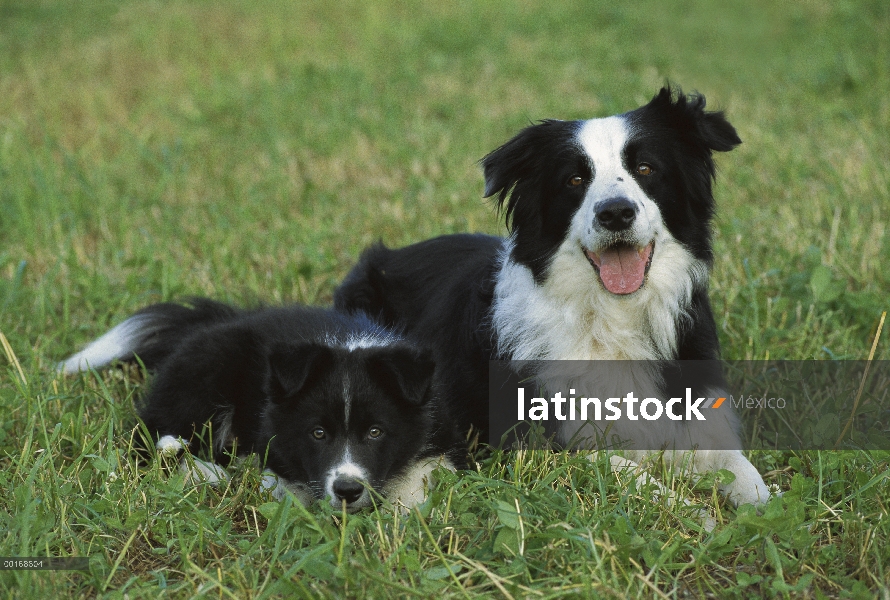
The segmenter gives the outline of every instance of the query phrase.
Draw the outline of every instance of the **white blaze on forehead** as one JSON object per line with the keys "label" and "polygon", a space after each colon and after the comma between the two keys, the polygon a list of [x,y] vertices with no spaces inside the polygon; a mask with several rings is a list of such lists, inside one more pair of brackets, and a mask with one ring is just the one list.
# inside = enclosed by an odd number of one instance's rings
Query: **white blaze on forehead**
{"label": "white blaze on forehead", "polygon": [[578,134],[578,140],[582,148],[594,165],[594,180],[607,180],[616,181],[616,177],[625,177],[630,175],[626,170],[622,161],[622,153],[629,136],[627,121],[620,115],[606,118],[589,120],[583,123]]}
{"label": "white blaze on forehead", "polygon": [[648,199],[624,164],[623,153],[631,134],[630,126],[623,116],[614,116],[602,119],[595,119],[584,122],[578,134],[578,141],[591,162],[593,167],[593,179],[588,190],[584,205],[596,203],[612,197],[621,196],[637,203],[639,209],[647,210],[645,204]]}
{"label": "white blaze on forehead", "polygon": [[387,346],[402,339],[399,335],[381,326],[374,326],[362,332],[354,332],[347,335],[345,339],[339,339],[336,334],[328,333],[325,338],[325,343],[329,346],[335,348],[344,348],[351,352],[360,349],[373,348]]}
{"label": "white blaze on forehead", "polygon": [[358,349],[386,346],[394,342],[399,340],[399,338],[386,330],[374,330],[358,335],[352,335],[348,337],[345,343],[345,347],[351,351]]}
{"label": "white blaze on forehead", "polygon": [[350,384],[347,370],[344,372],[343,387],[344,415],[344,429],[348,431],[349,427],[349,420],[351,400]]}

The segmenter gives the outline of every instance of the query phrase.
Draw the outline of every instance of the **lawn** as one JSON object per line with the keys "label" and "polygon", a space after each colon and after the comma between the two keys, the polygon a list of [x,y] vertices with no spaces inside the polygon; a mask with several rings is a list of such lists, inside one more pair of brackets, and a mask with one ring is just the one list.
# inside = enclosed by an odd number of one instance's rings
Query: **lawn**
{"label": "lawn", "polygon": [[693,512],[652,499],[652,490],[609,473],[607,457],[494,453],[470,472],[446,473],[422,509],[405,515],[385,508],[346,516],[327,507],[274,502],[259,486],[260,468],[244,464],[222,488],[187,481],[160,462],[137,467],[131,454],[133,402],[145,382],[132,371],[60,377],[52,365],[147,303],[198,294],[246,305],[263,301],[325,304],[364,246],[378,239],[396,246],[455,231],[505,232],[483,189],[478,160],[532,120],[601,117],[646,103],[665,81],[706,94],[710,107],[724,109],[745,143],[718,159],[716,257],[710,289],[725,358],[867,359],[876,340],[875,359],[890,360],[890,322],[876,341],[881,313],[890,309],[890,3],[874,1],[490,2],[195,0],[0,0],[0,333],[0,497],[0,556],[88,556],[90,571],[0,571],[0,589],[6,597],[207,597],[628,597],[890,597],[890,452],[753,452],[752,461],[786,493],[759,514],[748,507],[734,509],[715,494],[715,476],[694,484],[661,472],[660,479],[708,509],[720,523],[712,533],[699,528]]}

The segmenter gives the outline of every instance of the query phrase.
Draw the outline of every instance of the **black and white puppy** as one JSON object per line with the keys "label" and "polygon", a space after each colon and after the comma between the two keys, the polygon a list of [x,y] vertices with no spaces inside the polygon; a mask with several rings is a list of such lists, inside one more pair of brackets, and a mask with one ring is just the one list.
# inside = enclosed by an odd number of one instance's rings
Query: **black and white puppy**
{"label": "black and white puppy", "polygon": [[[719,358],[718,338],[706,288],[712,262],[711,221],[715,210],[711,187],[715,174],[713,151],[729,151],[742,141],[721,112],[707,112],[701,95],[684,95],[665,86],[647,105],[620,115],[583,121],[548,120],[528,127],[484,158],[485,196],[493,196],[506,215],[511,234],[507,239],[481,235],[449,235],[392,251],[380,245],[368,248],[335,295],[335,306],[343,310],[361,310],[405,331],[433,349],[438,364],[451,378],[460,379],[473,407],[472,420],[483,429],[487,421],[488,360],[535,361],[639,361],[711,360]],[[625,422],[623,433],[645,448],[729,448],[695,452],[693,468],[699,471],[731,470],[737,478],[722,490],[735,503],[764,503],[771,495],[760,474],[740,451],[738,416],[729,412],[703,426],[662,418],[657,427]],[[611,362],[607,368],[618,386],[659,397],[668,374],[659,372],[658,363],[616,374]],[[695,384],[700,395],[722,396],[723,379],[718,370],[704,374]],[[568,441],[580,430],[575,421],[562,424],[561,438]],[[685,451],[665,455],[676,461],[690,459]],[[556,374],[554,380],[578,380]]]}
{"label": "black and white puppy", "polygon": [[[318,308],[295,307],[242,310],[199,298],[190,306],[168,303],[149,306],[117,326],[59,365],[65,373],[106,366],[114,361],[141,361],[154,375],[139,413],[161,453],[176,454],[191,444],[223,464],[233,455],[258,454],[272,474],[263,480],[279,498],[287,488],[306,503],[328,497],[333,506],[355,510],[373,503],[369,487],[391,500],[410,506],[423,500],[432,470],[439,464],[453,469],[466,463],[466,437],[444,402],[443,386],[429,352],[360,314],[349,315]],[[196,459],[192,463],[211,481],[226,477],[221,466]]]}

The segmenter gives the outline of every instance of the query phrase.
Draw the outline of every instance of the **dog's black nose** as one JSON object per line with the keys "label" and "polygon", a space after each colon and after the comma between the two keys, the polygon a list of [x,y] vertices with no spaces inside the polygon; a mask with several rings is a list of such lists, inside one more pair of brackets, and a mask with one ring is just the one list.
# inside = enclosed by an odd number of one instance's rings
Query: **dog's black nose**
{"label": "dog's black nose", "polygon": [[346,500],[347,504],[351,504],[359,499],[364,491],[364,486],[360,481],[349,478],[337,478],[334,482],[332,487],[337,500],[340,501]]}
{"label": "dog's black nose", "polygon": [[635,219],[637,210],[634,202],[622,197],[608,199],[600,203],[596,208],[596,221],[604,228],[610,231],[616,232],[625,230],[631,227]]}

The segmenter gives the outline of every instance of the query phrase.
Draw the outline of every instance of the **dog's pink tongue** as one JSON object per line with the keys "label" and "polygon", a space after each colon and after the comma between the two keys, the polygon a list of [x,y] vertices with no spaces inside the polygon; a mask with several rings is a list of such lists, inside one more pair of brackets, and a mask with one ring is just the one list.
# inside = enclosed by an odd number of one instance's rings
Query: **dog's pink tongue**
{"label": "dog's pink tongue", "polygon": [[621,295],[633,293],[641,287],[644,281],[646,268],[652,249],[651,243],[643,249],[642,254],[630,246],[622,246],[606,249],[598,255],[588,252],[588,256],[598,266],[601,280],[606,289],[612,293]]}

